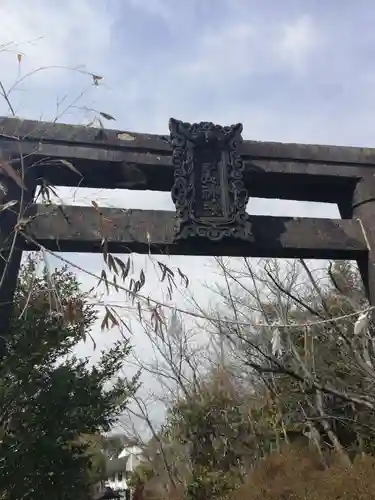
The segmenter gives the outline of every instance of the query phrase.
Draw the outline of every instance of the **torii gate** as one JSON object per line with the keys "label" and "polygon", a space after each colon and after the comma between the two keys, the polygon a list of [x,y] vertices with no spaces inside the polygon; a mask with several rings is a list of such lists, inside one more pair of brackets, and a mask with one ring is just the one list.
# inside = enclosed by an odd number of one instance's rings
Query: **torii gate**
{"label": "torii gate", "polygon": [[[204,122],[192,125],[172,119],[169,124],[169,137],[0,117],[0,154],[1,178],[0,247],[3,257],[0,261],[0,334],[6,336],[22,251],[39,249],[24,234],[50,250],[66,252],[100,252],[103,235],[97,207],[64,206],[64,214],[53,207],[33,203],[36,186],[44,179],[55,186],[171,191],[177,212],[100,208],[101,215],[112,223],[108,238],[108,251],[117,253],[150,252],[186,255],[237,256],[291,258],[348,259],[357,260],[370,302],[375,306],[375,149],[350,147],[242,141],[242,124],[223,127]],[[245,211],[249,196],[295,200],[337,203],[342,220],[260,216],[247,215]],[[27,224],[17,223],[17,214],[24,211],[32,218]]]}

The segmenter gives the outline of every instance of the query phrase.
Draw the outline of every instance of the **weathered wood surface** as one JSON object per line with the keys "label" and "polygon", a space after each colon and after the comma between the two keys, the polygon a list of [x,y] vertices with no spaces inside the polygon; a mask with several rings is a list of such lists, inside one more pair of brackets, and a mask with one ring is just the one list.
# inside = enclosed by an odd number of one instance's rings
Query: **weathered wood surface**
{"label": "weathered wood surface", "polygon": [[[46,179],[53,185],[73,186],[114,189],[118,188],[144,190],[170,191],[173,183],[173,168],[171,162],[171,147],[167,137],[114,130],[101,130],[94,128],[7,118],[0,118],[0,139],[2,148],[17,157],[21,148],[25,163],[33,168],[38,179]],[[244,180],[251,197],[288,199],[323,202],[341,203],[345,199],[350,199],[358,179],[371,175],[375,166],[375,149],[248,141],[244,141],[241,151],[245,165]],[[80,175],[61,163],[58,159],[69,160]]]}
{"label": "weathered wood surface", "polygon": [[[368,179],[359,181],[353,193],[352,204],[353,218],[360,224],[366,243],[368,254],[358,259],[359,268],[367,295],[371,304],[375,306],[375,176]],[[375,320],[375,311],[373,315]]]}
{"label": "weathered wood surface", "polygon": [[[173,243],[173,233],[176,222],[175,213],[166,211],[149,211],[102,208],[99,213],[97,209],[90,207],[65,207],[61,210],[54,207],[35,205],[35,218],[28,226],[27,232],[31,237],[50,250],[68,252],[100,252],[103,236],[107,237],[110,251],[120,253],[136,252],[141,253],[158,253],[182,255],[197,255],[262,257],[355,259],[365,255],[367,250],[360,227],[355,221],[347,220],[280,218],[265,216],[251,216],[252,232],[252,240],[248,242],[230,240],[214,243],[204,240]],[[36,249],[32,243],[26,243],[25,249]]]}
{"label": "weathered wood surface", "polygon": [[14,293],[16,288],[19,271],[21,262],[23,241],[18,236],[15,230],[16,223],[24,217],[24,213],[32,203],[35,190],[35,186],[32,176],[32,171],[28,171],[24,177],[19,170],[18,176],[23,177],[23,183],[28,189],[24,190],[9,176],[4,174],[3,167],[9,160],[7,154],[0,150],[0,205],[3,207],[10,203],[9,208],[0,210],[0,361],[5,352],[11,317]]}
{"label": "weathered wood surface", "polygon": [[[45,178],[53,185],[75,186],[109,189],[128,189],[164,191],[170,191],[173,184],[173,169],[170,156],[122,151],[85,146],[73,146],[47,143],[35,144],[22,142],[21,147],[26,163],[32,167],[39,179]],[[245,161],[244,181],[251,197],[274,198],[338,203],[343,197],[350,198],[356,181],[369,173],[369,166],[335,165],[289,161],[261,160]],[[13,141],[2,141],[2,147],[18,157],[20,144]],[[80,176],[57,159],[67,159],[81,174]]]}
{"label": "weathered wood surface", "polygon": [[[117,130],[104,130],[100,132],[98,128],[28,120],[14,118],[0,117],[0,136],[39,142],[69,143],[69,145],[87,145],[99,147],[109,147],[132,151],[167,154],[171,152],[171,147],[165,136],[139,133]],[[244,140],[241,149],[241,154],[246,157],[270,159],[305,161],[327,163],[370,164],[375,166],[375,148],[369,148],[321,145],[267,142]]]}

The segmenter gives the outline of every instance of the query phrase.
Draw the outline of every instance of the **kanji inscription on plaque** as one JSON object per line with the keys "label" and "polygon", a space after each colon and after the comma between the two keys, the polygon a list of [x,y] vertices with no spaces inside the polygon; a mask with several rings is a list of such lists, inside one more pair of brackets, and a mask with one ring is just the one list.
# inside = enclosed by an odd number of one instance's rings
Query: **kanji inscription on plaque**
{"label": "kanji inscription on plaque", "polygon": [[169,123],[170,134],[173,148],[174,184],[172,190],[172,198],[176,208],[178,223],[176,234],[176,239],[185,239],[191,237],[203,237],[215,241],[225,238],[234,238],[248,240],[250,236],[250,225],[246,212],[246,208],[249,196],[242,179],[243,173],[243,164],[238,149],[242,139],[242,124],[224,127],[208,122],[193,124],[171,119]]}

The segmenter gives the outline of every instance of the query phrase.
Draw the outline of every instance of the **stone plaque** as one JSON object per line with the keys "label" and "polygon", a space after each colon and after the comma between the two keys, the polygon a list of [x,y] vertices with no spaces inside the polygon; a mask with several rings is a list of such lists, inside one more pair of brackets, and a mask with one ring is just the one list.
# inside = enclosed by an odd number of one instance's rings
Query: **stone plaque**
{"label": "stone plaque", "polygon": [[184,239],[192,237],[202,237],[217,241],[225,237],[248,240],[250,236],[250,226],[246,212],[246,208],[249,197],[243,181],[243,164],[237,148],[242,141],[242,124],[224,127],[208,122],[190,124],[170,118],[169,126],[173,149],[174,183],[172,190],[172,198],[176,208],[178,223],[176,234],[176,239]]}

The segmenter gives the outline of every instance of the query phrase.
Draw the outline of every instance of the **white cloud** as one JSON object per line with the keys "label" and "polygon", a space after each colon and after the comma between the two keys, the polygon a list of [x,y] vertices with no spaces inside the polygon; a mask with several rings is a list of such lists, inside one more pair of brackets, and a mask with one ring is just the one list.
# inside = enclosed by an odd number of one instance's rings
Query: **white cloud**
{"label": "white cloud", "polygon": [[299,73],[308,62],[308,58],[318,46],[318,29],[310,16],[303,16],[284,24],[264,19],[259,19],[248,15],[243,19],[239,16],[224,23],[218,27],[206,31],[196,42],[193,46],[190,59],[182,62],[177,71],[197,82],[203,79],[212,83],[215,81],[217,86],[224,86],[229,82],[238,81],[246,77],[256,76],[260,74],[269,74],[283,70]]}
{"label": "white cloud", "polygon": [[[106,2],[83,0],[77,2],[73,0],[64,1],[58,8],[56,3],[43,0],[28,0],[26,9],[23,0],[3,0],[0,5],[0,15],[2,22],[1,41],[18,43],[42,38],[45,43],[33,43],[26,48],[27,56],[36,66],[55,65],[75,65],[84,61],[92,63],[109,49],[112,20],[106,8]],[[25,51],[25,45],[21,48]]]}
{"label": "white cloud", "polygon": [[[256,31],[255,27],[246,22],[238,22],[233,24],[225,25],[216,30],[205,33],[196,45],[197,50],[193,52],[193,56],[191,61],[189,61],[180,68],[183,73],[188,74],[191,78],[198,77],[211,79],[216,78],[218,74],[225,74],[229,80],[233,71],[237,79],[252,71],[252,59],[251,54],[256,42]],[[222,82],[220,80],[217,83],[219,86]]]}
{"label": "white cloud", "polygon": [[[5,47],[1,54],[1,80],[7,90],[17,84],[11,94],[11,100],[18,115],[36,118],[53,119],[55,112],[56,100],[68,95],[66,103],[75,99],[82,90],[89,88],[92,82],[91,77],[70,69],[77,68],[100,74],[108,70],[107,57],[111,44],[112,19],[104,1],[90,0],[68,0],[62,3],[43,0],[3,0],[0,4],[0,18],[2,22],[0,37],[0,47]],[[18,64],[17,53],[23,53],[21,64]],[[4,107],[4,103],[0,103],[0,111]]]}
{"label": "white cloud", "polygon": [[318,47],[320,40],[320,36],[316,25],[310,16],[304,15],[283,26],[281,30],[281,34],[277,46],[281,59],[284,63],[291,66],[295,71],[299,71],[308,64],[308,58]]}
{"label": "white cloud", "polygon": [[173,17],[173,12],[175,7],[168,2],[164,0],[124,0],[127,4],[143,13],[145,13],[152,16],[159,17],[165,21],[165,22],[169,23]]}

